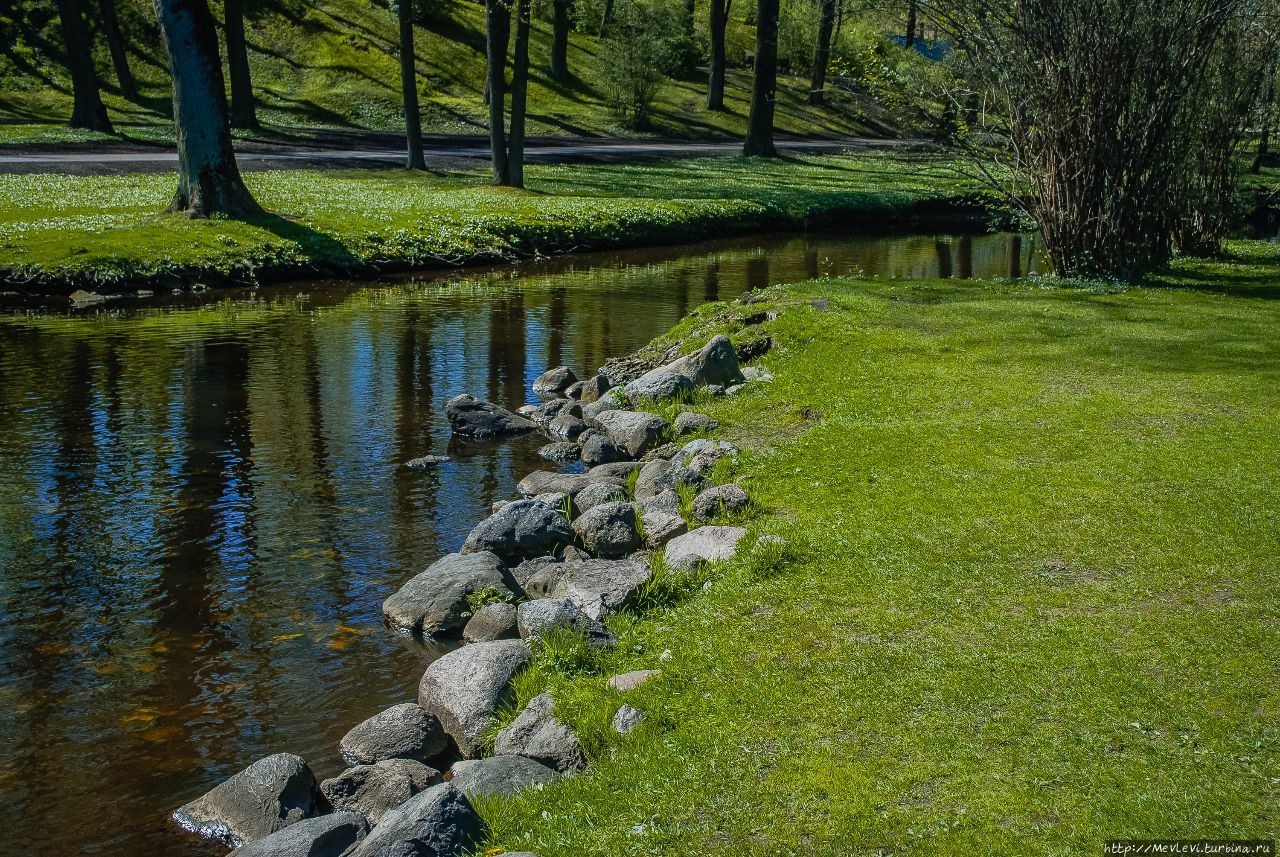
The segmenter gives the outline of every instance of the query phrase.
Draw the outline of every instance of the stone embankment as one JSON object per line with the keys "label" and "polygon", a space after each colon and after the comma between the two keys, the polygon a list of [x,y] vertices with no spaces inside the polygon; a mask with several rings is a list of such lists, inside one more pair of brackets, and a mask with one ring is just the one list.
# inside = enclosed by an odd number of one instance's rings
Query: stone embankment
{"label": "stone embankment", "polygon": [[[514,678],[532,662],[538,640],[565,628],[599,649],[617,645],[605,618],[632,606],[659,561],[677,572],[735,556],[747,530],[709,524],[723,514],[745,512],[751,500],[738,484],[713,485],[716,462],[739,453],[732,444],[700,437],[719,428],[716,420],[687,408],[672,422],[639,406],[704,390],[729,396],[750,381],[770,380],[766,372],[740,366],[741,353],[721,335],[698,350],[656,366],[625,358],[582,380],[566,367],[551,368],[532,384],[542,403],[513,412],[465,394],[448,402],[445,412],[456,435],[492,439],[541,431],[551,440],[541,454],[559,464],[582,461],[582,473],[545,470],[526,475],[519,484],[520,498],[495,504],[492,515],[475,526],[461,547],[403,584],[383,605],[385,621],[395,632],[434,640],[461,639],[465,644],[430,663],[421,678],[417,700],[393,706],[350,729],[337,750],[351,768],[320,783],[303,759],[286,753],[265,757],[172,814],[182,827],[235,848],[232,854],[283,857],[441,857],[466,853],[484,842],[485,827],[470,800],[479,795],[509,795],[589,772],[589,762],[572,728],[556,717],[554,699],[546,692],[532,698],[510,724],[497,731],[500,710],[512,701]],[[622,694],[661,676],[655,668],[608,678],[608,685]],[[624,703],[613,717],[613,729],[625,736],[644,722],[644,712]],[[419,459],[412,466],[429,467],[439,461]]]}

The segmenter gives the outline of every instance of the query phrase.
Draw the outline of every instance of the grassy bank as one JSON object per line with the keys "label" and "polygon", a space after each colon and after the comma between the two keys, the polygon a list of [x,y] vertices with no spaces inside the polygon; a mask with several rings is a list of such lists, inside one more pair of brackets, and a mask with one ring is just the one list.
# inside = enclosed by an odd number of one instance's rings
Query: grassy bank
{"label": "grassy bank", "polygon": [[[1280,248],[1239,242],[1222,261],[1185,263],[1143,288],[1053,288],[1026,281],[984,283],[821,280],[771,290],[764,305],[708,305],[672,333],[692,344],[764,308],[781,312],[764,326],[778,345],[761,363],[777,376],[729,399],[699,405],[724,423],[718,434],[749,449],[736,472],[766,512],[751,526],[789,539],[786,554],[757,555],[689,581],[665,576],[639,615],[614,620],[623,642],[614,653],[590,656],[567,647],[544,653],[520,684],[523,699],[549,686],[593,758],[589,775],[485,807],[496,845],[559,855],[996,854],[1098,854],[1106,838],[1271,838],[1280,826],[1280,595],[1280,341]],[[606,675],[636,668],[662,668],[662,676],[624,697],[603,687]],[[623,700],[645,711],[648,720],[625,739],[611,732],[608,719]]]}
{"label": "grassy bank", "polygon": [[348,173],[303,171],[249,174],[245,180],[273,216],[252,222],[218,220],[194,221],[161,213],[175,185],[173,176],[73,177],[52,175],[0,176],[0,268],[8,288],[31,292],[68,292],[79,288],[102,291],[141,286],[167,287],[185,282],[245,282],[322,274],[360,275],[379,271],[509,259],[574,250],[672,242],[754,229],[798,227],[810,219],[854,219],[879,224],[908,220],[923,211],[973,199],[974,184],[960,178],[950,160],[922,153],[866,152],[841,156],[792,158],[765,162],[735,157],[681,160],[649,165],[536,166],[528,168],[526,192],[489,187],[486,171],[428,175],[396,171]]}

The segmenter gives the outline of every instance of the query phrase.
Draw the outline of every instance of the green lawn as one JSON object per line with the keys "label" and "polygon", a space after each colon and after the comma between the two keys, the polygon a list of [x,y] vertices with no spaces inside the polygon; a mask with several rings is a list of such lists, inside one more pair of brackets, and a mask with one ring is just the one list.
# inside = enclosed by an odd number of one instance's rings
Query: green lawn
{"label": "green lawn", "polygon": [[[709,588],[667,579],[654,599],[684,591],[672,606],[616,618],[618,651],[592,659],[563,647],[543,653],[519,684],[522,700],[549,686],[590,750],[589,774],[509,801],[485,803],[494,845],[558,855],[771,855],[790,854],[1099,855],[1105,838],[1273,838],[1280,822],[1280,247],[1238,242],[1223,261],[1186,263],[1144,288],[1067,288],[1033,282],[895,282],[823,280],[772,289],[764,306],[710,305],[675,330],[691,346],[763,307],[782,310],[767,326],[778,347],[761,361],[777,379],[703,408],[724,423],[719,434],[749,449],[737,471],[765,511],[751,526],[789,539],[787,556],[759,556],[713,570]],[[623,698],[603,686],[614,670],[661,667],[661,677],[624,698],[649,716],[628,738],[612,734],[608,720]]]}
{"label": "green lawn", "polygon": [[70,291],[74,287],[109,289],[151,278],[234,278],[246,281],[270,274],[327,271],[364,272],[375,266],[437,265],[480,258],[502,259],[572,249],[690,240],[731,230],[800,225],[808,218],[844,214],[882,222],[906,216],[916,204],[969,197],[976,186],[943,157],[922,153],[868,153],[762,161],[733,157],[680,160],[648,165],[532,166],[527,172],[528,191],[492,188],[486,171],[419,175],[402,171],[332,172],[295,171],[248,174],[245,181],[273,216],[259,221],[193,220],[161,213],[176,186],[174,176],[73,177],[54,175],[0,175],[0,275],[14,288]]}

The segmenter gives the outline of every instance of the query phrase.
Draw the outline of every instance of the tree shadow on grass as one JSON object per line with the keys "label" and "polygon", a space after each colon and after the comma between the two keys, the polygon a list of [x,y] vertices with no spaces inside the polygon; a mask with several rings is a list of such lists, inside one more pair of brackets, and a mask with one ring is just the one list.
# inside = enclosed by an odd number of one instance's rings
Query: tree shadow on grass
{"label": "tree shadow on grass", "polygon": [[1187,260],[1166,271],[1151,276],[1143,285],[1150,288],[1168,290],[1205,292],[1237,297],[1280,301],[1280,249],[1271,244],[1260,247],[1230,247],[1214,258]]}
{"label": "tree shadow on grass", "polygon": [[365,263],[336,237],[331,234],[319,231],[297,221],[276,213],[268,213],[246,219],[247,224],[267,231],[280,238],[296,244],[311,262],[346,268],[360,267]]}

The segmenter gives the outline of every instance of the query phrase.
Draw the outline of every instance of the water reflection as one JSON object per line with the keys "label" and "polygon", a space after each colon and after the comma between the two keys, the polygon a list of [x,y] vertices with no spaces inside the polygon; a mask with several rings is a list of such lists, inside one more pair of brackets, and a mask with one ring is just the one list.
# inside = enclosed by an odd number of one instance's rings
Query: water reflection
{"label": "water reflection", "polygon": [[[1034,240],[1019,235],[752,239],[660,251],[608,254],[498,271],[475,271],[372,287],[337,283],[282,286],[191,305],[186,297],[159,308],[108,309],[80,317],[14,314],[0,319],[0,716],[0,801],[18,822],[6,832],[8,847],[21,854],[196,854],[202,849],[168,827],[163,813],[264,754],[285,749],[305,756],[323,777],[340,770],[335,743],[350,725],[392,703],[413,698],[422,665],[432,653],[404,644],[381,626],[379,604],[399,583],[457,545],[494,500],[510,496],[519,475],[541,466],[535,438],[504,444],[453,443],[440,415],[445,401],[461,392],[479,393],[512,408],[524,403],[531,380],[552,364],[590,369],[653,338],[699,304],[780,282],[853,273],[898,277],[1015,276],[1035,268]],[[399,468],[408,458],[448,452],[454,459],[432,471]]]}

